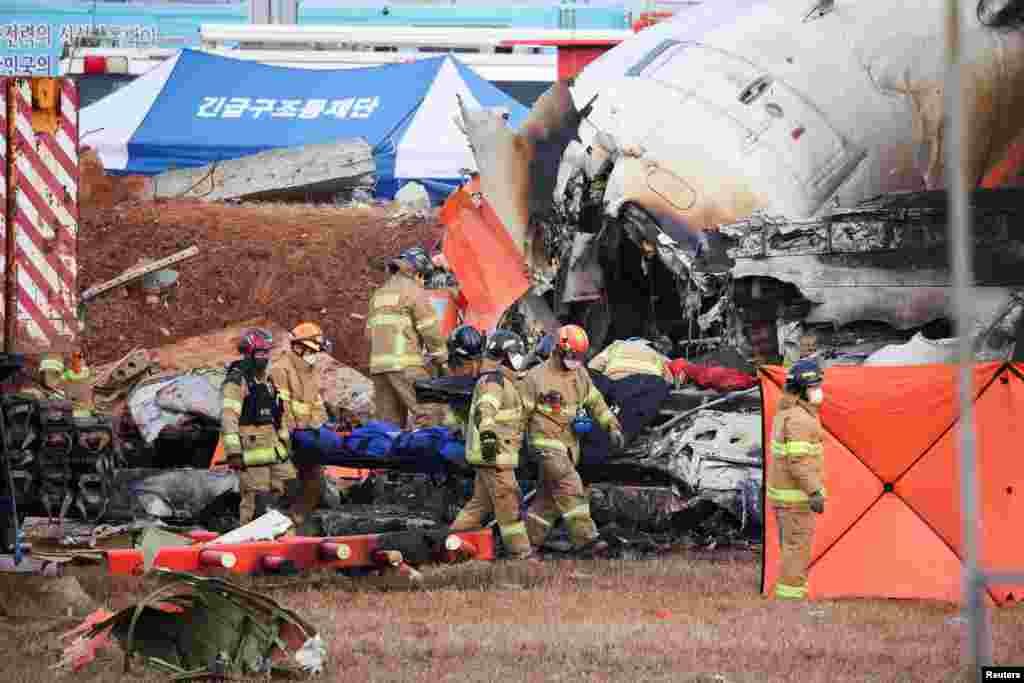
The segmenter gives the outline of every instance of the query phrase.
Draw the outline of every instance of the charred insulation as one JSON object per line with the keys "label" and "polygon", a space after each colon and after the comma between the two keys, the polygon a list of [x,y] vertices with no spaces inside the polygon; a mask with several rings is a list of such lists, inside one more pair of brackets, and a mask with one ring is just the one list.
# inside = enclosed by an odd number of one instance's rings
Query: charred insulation
{"label": "charred insulation", "polygon": [[1018,30],[1024,27],[1024,0],[979,0],[976,11],[979,22],[983,25],[993,28],[1011,30]]}

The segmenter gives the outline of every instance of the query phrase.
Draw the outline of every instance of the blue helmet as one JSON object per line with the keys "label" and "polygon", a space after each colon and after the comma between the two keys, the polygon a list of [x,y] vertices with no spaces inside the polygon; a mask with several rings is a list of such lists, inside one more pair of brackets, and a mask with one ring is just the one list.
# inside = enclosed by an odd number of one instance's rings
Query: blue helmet
{"label": "blue helmet", "polygon": [[420,247],[412,247],[402,251],[399,256],[391,261],[392,271],[403,265],[413,273],[428,276],[433,268],[430,259],[424,250]]}
{"label": "blue helmet", "polygon": [[786,377],[786,390],[794,393],[802,391],[809,387],[819,385],[823,383],[823,373],[817,360],[813,358],[805,358],[795,362],[790,368]]}
{"label": "blue helmet", "polygon": [[450,362],[457,366],[467,361],[480,359],[484,353],[486,340],[484,335],[476,328],[470,325],[461,325],[451,332],[447,342]]}

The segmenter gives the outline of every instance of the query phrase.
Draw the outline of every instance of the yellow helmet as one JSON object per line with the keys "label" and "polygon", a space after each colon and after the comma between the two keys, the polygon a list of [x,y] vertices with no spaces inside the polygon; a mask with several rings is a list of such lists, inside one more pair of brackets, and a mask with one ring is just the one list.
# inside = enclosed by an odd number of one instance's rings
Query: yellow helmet
{"label": "yellow helmet", "polygon": [[302,322],[291,331],[292,338],[291,340],[292,344],[297,344],[313,352],[328,351],[331,345],[324,338],[321,327],[315,323],[311,322]]}

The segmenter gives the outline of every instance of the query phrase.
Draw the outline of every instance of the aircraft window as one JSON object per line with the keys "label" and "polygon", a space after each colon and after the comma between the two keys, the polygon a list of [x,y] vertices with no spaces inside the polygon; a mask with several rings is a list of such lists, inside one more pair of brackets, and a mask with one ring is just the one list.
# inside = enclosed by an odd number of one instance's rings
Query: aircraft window
{"label": "aircraft window", "polygon": [[677,40],[668,39],[661,42],[644,56],[625,73],[629,77],[638,76],[660,56],[669,49],[682,43]]}

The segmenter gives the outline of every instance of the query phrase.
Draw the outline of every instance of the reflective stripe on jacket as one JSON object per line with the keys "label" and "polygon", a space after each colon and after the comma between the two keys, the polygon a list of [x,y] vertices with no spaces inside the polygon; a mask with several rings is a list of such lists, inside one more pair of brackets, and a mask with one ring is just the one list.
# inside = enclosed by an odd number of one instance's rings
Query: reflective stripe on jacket
{"label": "reflective stripe on jacket", "polygon": [[[517,386],[515,376],[509,368],[501,367],[491,373],[484,374],[477,382],[470,407],[466,443],[466,462],[472,465],[502,468],[516,468],[519,463],[519,453],[526,424],[526,416],[523,399]],[[498,439],[498,451],[496,461],[485,463],[480,444],[480,432],[493,431]]]}
{"label": "reflective stripe on jacket", "polygon": [[424,367],[423,350],[437,362],[443,362],[447,359],[446,341],[442,333],[440,321],[426,292],[415,280],[403,273],[397,273],[372,295],[366,327],[366,332],[370,341],[370,374],[377,374],[400,371],[410,368]]}
{"label": "reflective stripe on jacket", "polygon": [[590,361],[589,367],[594,370],[603,374],[613,380],[618,380],[637,374],[647,374],[661,377],[671,384],[675,379],[669,367],[667,359],[646,343],[638,342],[616,341]]}
{"label": "reflective stripe on jacket", "polygon": [[770,448],[773,456],[766,486],[766,497],[775,504],[784,506],[807,505],[811,494],[819,491],[823,497],[827,495],[824,486],[824,447],[821,427],[817,410],[814,406],[787,393],[781,398],[773,424]]}
{"label": "reflective stripe on jacket", "polygon": [[281,434],[283,439],[288,439],[290,430],[316,428],[328,421],[321,393],[321,376],[318,368],[310,365],[289,348],[281,351],[272,358],[269,369],[271,380],[277,389],[282,407]]}
{"label": "reflective stripe on jacket", "polygon": [[[244,424],[253,421],[247,413],[264,413],[266,411],[254,410],[246,404],[249,393],[248,384],[243,373],[237,370],[231,370],[222,387],[222,432],[226,454],[241,453],[245,466],[256,466],[267,465],[286,461],[289,456],[287,446],[281,439],[273,420],[259,419],[260,424]],[[271,395],[276,396],[272,383],[267,376],[260,378],[250,378],[250,382],[264,386],[271,390]]]}
{"label": "reflective stripe on jacket", "polygon": [[[529,419],[530,445],[536,449],[570,452],[575,461],[579,456],[579,442],[571,424],[579,408],[586,408],[594,420],[607,431],[622,431],[618,420],[608,407],[602,394],[593,384],[586,369],[568,370],[563,368],[553,354],[547,362],[530,370],[522,383],[522,393]],[[554,402],[552,394],[560,395],[560,401]]]}

